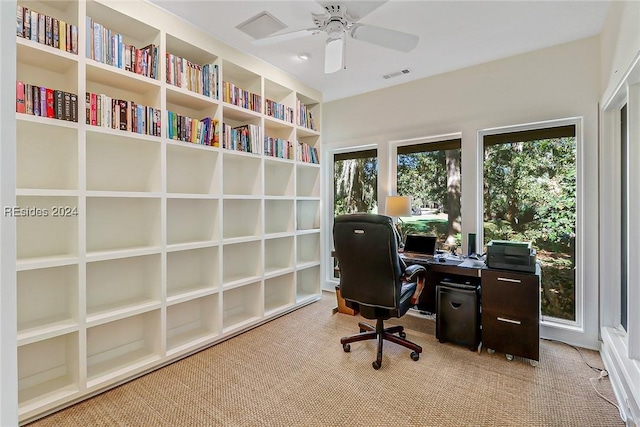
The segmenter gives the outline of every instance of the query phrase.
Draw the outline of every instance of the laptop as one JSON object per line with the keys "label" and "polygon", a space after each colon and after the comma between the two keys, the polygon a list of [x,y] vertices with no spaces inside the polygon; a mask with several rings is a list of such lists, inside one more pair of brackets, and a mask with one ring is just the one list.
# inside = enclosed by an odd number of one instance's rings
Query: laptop
{"label": "laptop", "polygon": [[437,239],[435,236],[417,235],[410,234],[405,237],[403,256],[410,258],[426,259],[434,257]]}

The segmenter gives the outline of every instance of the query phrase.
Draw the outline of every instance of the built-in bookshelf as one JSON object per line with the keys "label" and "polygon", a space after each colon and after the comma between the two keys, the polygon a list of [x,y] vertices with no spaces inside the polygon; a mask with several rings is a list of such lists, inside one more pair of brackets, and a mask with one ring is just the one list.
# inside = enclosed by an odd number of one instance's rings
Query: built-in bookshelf
{"label": "built-in bookshelf", "polygon": [[[321,95],[290,77],[226,45],[145,1],[79,0],[17,0],[16,165],[17,205],[12,211],[17,223],[17,298],[19,413],[22,424],[197,351],[320,298],[321,252],[320,197]],[[30,32],[33,18],[43,30],[43,38]],[[37,92],[37,115],[32,106]]]}

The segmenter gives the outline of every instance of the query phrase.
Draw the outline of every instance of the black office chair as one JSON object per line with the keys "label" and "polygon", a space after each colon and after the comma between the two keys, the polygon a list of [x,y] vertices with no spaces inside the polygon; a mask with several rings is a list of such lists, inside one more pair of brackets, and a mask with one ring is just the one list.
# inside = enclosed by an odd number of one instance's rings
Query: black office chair
{"label": "black office chair", "polygon": [[359,322],[360,333],[340,340],[345,352],[350,352],[350,343],[378,338],[377,357],[372,364],[375,370],[381,368],[383,341],[387,340],[413,350],[410,356],[415,361],[419,359],[422,347],[405,339],[406,335],[402,326],[384,327],[383,321],[393,317],[402,317],[412,305],[411,298],[416,289],[416,282],[419,275],[424,274],[425,268],[419,265],[405,266],[398,254],[398,236],[391,218],[385,215],[363,214],[350,214],[336,217],[333,229],[334,247],[340,273],[340,293],[347,306],[358,310],[365,319],[377,319],[375,327],[365,322]]}

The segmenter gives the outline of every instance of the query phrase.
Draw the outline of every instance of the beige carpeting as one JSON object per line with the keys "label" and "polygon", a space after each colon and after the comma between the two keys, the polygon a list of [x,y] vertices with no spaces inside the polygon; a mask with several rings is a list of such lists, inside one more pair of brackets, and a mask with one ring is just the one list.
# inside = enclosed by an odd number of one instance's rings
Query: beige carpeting
{"label": "beige carpeting", "polygon": [[[409,315],[391,322],[405,325],[408,338],[423,346],[423,352],[417,363],[410,359],[408,350],[391,343],[385,343],[382,369],[375,371],[370,364],[375,358],[375,341],[352,344],[350,353],[344,353],[338,338],[357,332],[358,317],[332,312],[336,297],[328,292],[322,300],[135,380],[32,423],[29,427],[146,426],[323,426],[541,426],[624,426],[616,408],[596,394],[589,381],[599,374],[589,367],[574,348],[560,343],[541,341],[541,361],[537,368],[522,360],[507,361],[502,354],[477,353],[453,344],[440,344],[434,335],[434,321]],[[613,401],[613,393],[608,378],[594,381],[599,391]],[[592,366],[603,367],[599,353],[582,349],[585,360]]]}

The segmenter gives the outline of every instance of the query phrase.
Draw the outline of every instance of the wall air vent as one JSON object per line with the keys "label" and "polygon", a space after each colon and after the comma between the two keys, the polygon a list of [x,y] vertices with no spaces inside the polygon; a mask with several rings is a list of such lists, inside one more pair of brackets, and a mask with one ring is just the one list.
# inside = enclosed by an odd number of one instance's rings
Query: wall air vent
{"label": "wall air vent", "polygon": [[403,70],[385,75],[383,75],[384,80],[385,79],[388,79],[396,77],[410,73],[410,70],[408,69],[403,69]]}
{"label": "wall air vent", "polygon": [[267,12],[264,11],[236,26],[236,28],[256,39],[263,38],[273,34],[287,27],[286,25]]}

